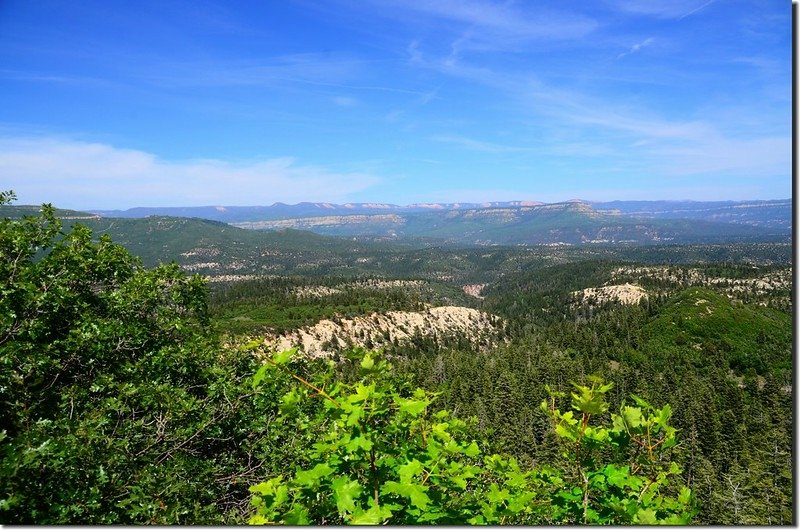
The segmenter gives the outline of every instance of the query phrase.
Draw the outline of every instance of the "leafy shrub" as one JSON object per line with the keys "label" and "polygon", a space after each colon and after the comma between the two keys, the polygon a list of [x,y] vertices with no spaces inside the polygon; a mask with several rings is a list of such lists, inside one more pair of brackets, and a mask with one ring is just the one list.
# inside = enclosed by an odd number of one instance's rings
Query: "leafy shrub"
{"label": "leafy shrub", "polygon": [[[678,465],[663,458],[675,443],[675,429],[669,426],[670,406],[657,410],[637,397],[635,406],[624,406],[608,425],[593,425],[591,420],[608,412],[604,394],[612,387],[592,378],[590,386],[577,385],[571,399],[573,411],[562,413],[555,406],[557,395],[541,405],[553,419],[556,434],[564,441],[566,467],[559,469],[544,466],[524,471],[513,458],[497,455],[481,456],[481,442],[475,440],[469,423],[451,416],[447,411],[431,411],[436,394],[412,386],[392,373],[392,366],[368,352],[361,361],[361,379],[351,384],[335,383],[325,390],[321,384],[295,376],[302,384],[281,397],[283,418],[302,429],[318,433],[318,441],[306,449],[309,464],[288,474],[279,474],[250,488],[256,512],[249,521],[254,524],[276,523],[291,524],[551,524],[559,523],[686,524],[696,511],[690,490],[684,486],[673,496],[669,479],[679,474]],[[291,371],[292,350],[274,356],[254,375],[254,386],[261,385],[271,371]],[[297,413],[297,404],[313,398],[324,399],[324,408],[315,415]]]}

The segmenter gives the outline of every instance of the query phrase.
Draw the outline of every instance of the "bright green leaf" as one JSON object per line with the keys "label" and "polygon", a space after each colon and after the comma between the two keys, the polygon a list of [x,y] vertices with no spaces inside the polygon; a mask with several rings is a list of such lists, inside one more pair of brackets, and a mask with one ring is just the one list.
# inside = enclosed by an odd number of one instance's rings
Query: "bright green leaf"
{"label": "bright green leaf", "polygon": [[634,523],[641,525],[653,525],[657,524],[656,512],[652,509],[639,509],[634,518]]}
{"label": "bright green leaf", "polygon": [[346,477],[338,477],[331,483],[338,511],[342,516],[347,512],[354,512],[356,508],[355,502],[355,498],[360,495],[362,488],[358,482],[350,480]]}
{"label": "bright green leaf", "polygon": [[352,517],[349,519],[349,523],[353,525],[377,525],[382,523],[387,517],[385,512],[381,510],[381,508],[377,506],[372,506],[369,510],[365,511],[358,510],[354,512]]}
{"label": "bright green leaf", "polygon": [[373,368],[375,364],[371,354],[367,353],[362,360],[360,364],[361,368],[365,370],[369,370]]}
{"label": "bright green leaf", "polygon": [[283,474],[273,478],[255,485],[251,486],[249,489],[250,492],[255,493],[266,496],[269,495],[274,495],[277,486],[280,485],[283,479]]}
{"label": "bright green leaf", "polygon": [[426,407],[430,404],[430,400],[419,400],[407,399],[397,396],[393,399],[398,406],[400,412],[406,413],[412,416],[417,416],[424,411]]}
{"label": "bright green leaf", "polygon": [[260,367],[254,375],[252,379],[252,388],[254,389],[258,387],[258,386],[264,379],[267,371],[270,367],[270,365],[266,364]]}
{"label": "bright green leaf", "polygon": [[304,526],[310,524],[309,514],[307,509],[301,505],[295,505],[292,510],[287,513],[282,520],[288,525],[295,526]]}
{"label": "bright green leaf", "polygon": [[415,459],[402,465],[398,468],[398,475],[402,483],[410,483],[414,476],[418,475],[423,469],[423,464],[416,459]]}
{"label": "bright green leaf", "polygon": [[284,365],[289,363],[297,350],[296,348],[292,348],[281,352],[276,353],[272,358],[273,362],[278,365]]}
{"label": "bright green leaf", "polygon": [[480,450],[478,444],[474,441],[472,441],[469,446],[465,449],[464,454],[469,457],[473,458],[477,457],[480,453]]}
{"label": "bright green leaf", "polygon": [[297,471],[294,481],[297,484],[303,486],[309,486],[317,482],[322,478],[332,473],[333,469],[326,463],[320,463],[310,470]]}
{"label": "bright green leaf", "polygon": [[429,487],[418,484],[410,483],[399,483],[395,481],[387,481],[381,488],[381,494],[394,493],[409,499],[412,505],[421,510],[425,510],[430,500],[426,492]]}

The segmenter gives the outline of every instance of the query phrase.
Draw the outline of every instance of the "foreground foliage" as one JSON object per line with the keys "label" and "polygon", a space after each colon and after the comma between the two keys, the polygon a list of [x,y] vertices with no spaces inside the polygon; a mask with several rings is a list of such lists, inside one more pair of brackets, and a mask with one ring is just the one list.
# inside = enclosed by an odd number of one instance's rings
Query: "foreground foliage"
{"label": "foreground foliage", "polygon": [[[495,454],[480,457],[486,440],[477,440],[468,422],[453,417],[446,411],[431,411],[436,394],[415,387],[392,373],[391,365],[368,352],[360,362],[360,380],[350,384],[335,382],[325,390],[320,382],[304,380],[282,397],[282,418],[296,429],[323,434],[307,451],[308,464],[290,475],[280,474],[250,488],[257,511],[250,523],[319,524],[553,524],[557,523],[686,524],[696,512],[690,489],[669,483],[680,473],[679,466],[665,457],[676,441],[669,405],[657,410],[639,398],[603,423],[596,423],[609,409],[603,395],[613,386],[590,377],[590,386],[575,385],[570,411],[562,413],[556,407],[557,392],[542,407],[552,419],[555,431],[564,442],[563,466],[543,466],[528,470],[521,469],[515,458]],[[268,360],[253,379],[256,388],[272,370],[286,369],[291,358],[291,350]],[[323,399],[324,406],[315,416],[297,414],[296,403],[313,398]]]}
{"label": "foreground foliage", "polygon": [[103,236],[95,243],[88,228],[78,226],[64,235],[51,207],[45,205],[40,216],[0,222],[0,520],[5,523],[158,523],[222,522],[246,509],[246,489],[254,468],[261,467],[268,453],[282,458],[281,441],[258,435],[270,410],[270,401],[253,396],[243,379],[257,369],[254,360],[233,350],[220,351],[205,331],[208,322],[205,287],[199,277],[188,277],[174,264],[145,270],[132,255]]}

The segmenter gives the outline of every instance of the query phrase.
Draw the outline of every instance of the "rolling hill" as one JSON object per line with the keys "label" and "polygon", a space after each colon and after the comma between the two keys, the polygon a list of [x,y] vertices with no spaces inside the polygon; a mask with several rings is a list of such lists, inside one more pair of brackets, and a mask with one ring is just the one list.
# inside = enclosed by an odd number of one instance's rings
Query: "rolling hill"
{"label": "rolling hill", "polygon": [[723,295],[704,288],[694,287],[678,293],[653,321],[647,324],[642,331],[643,340],[642,351],[649,355],[661,357],[666,362],[693,363],[699,365],[711,363],[725,363],[738,374],[750,369],[761,375],[776,369],[791,370],[791,342],[792,330],[791,315],[771,308],[737,303]]}

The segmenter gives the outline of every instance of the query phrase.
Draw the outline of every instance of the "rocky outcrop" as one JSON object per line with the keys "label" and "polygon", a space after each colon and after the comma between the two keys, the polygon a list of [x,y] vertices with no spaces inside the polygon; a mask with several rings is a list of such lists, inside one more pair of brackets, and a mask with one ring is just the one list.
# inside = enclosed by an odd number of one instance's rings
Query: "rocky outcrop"
{"label": "rocky outcrop", "polygon": [[321,320],[316,324],[277,336],[266,336],[263,342],[273,351],[280,351],[294,347],[313,357],[328,356],[344,348],[357,346],[369,349],[377,349],[388,345],[409,342],[416,338],[430,338],[438,343],[447,338],[465,338],[478,347],[494,345],[501,321],[498,317],[470,308],[455,306],[432,307],[421,312],[393,311],[356,317],[351,319]]}
{"label": "rocky outcrop", "polygon": [[572,293],[578,303],[587,302],[595,305],[604,303],[610,301],[616,301],[623,304],[637,304],[640,300],[648,298],[647,292],[639,286],[634,284],[627,283],[619,285],[611,285],[595,288],[584,289],[580,291],[576,291]]}

